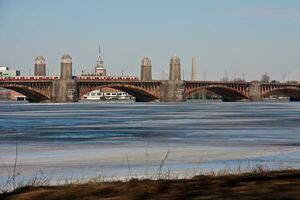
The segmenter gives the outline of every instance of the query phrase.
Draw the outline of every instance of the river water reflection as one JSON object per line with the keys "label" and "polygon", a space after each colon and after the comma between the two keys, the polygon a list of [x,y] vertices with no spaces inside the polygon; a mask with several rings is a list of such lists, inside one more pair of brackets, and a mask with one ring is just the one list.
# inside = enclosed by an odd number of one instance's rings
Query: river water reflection
{"label": "river water reflection", "polygon": [[164,168],[173,172],[186,173],[195,170],[208,171],[221,169],[227,166],[234,167],[244,162],[258,163],[263,162],[272,167],[280,167],[285,166],[300,167],[300,103],[295,102],[291,103],[251,103],[247,102],[233,103],[128,103],[92,103],[56,104],[0,103],[0,183],[3,183],[7,175],[7,169],[12,167],[14,160],[16,139],[18,144],[19,164],[19,172],[24,177],[29,177],[41,169],[47,174],[55,172],[55,176],[79,178],[92,176],[98,174],[109,176],[122,177],[126,176],[129,172],[138,174],[155,173],[165,155],[169,152]]}

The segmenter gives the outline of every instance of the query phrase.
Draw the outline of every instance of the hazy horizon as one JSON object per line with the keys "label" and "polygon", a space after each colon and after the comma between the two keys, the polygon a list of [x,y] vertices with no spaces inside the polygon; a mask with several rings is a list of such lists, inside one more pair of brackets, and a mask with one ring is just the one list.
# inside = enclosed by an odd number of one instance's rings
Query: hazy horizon
{"label": "hazy horizon", "polygon": [[192,57],[197,58],[197,73],[198,79],[202,80],[205,71],[207,80],[219,80],[227,70],[229,78],[241,77],[244,72],[247,80],[259,79],[263,73],[268,73],[272,79],[282,80],[285,73],[287,77],[296,70],[300,68],[300,0],[249,1],[228,0],[200,1],[192,0],[186,1],[164,0],[143,1],[133,0],[122,1],[112,0],[89,1],[67,0],[62,1],[14,0],[0,0],[0,65],[7,66],[13,69],[20,69],[22,75],[33,74],[34,58],[40,55],[44,56],[50,73],[54,75],[59,74],[60,58],[64,53],[71,54],[74,70],[77,75],[83,70],[89,72],[95,68],[98,44],[102,45],[102,56],[109,75],[121,75],[121,70],[126,75],[140,75],[140,61],[145,55],[151,58],[154,79],[161,79],[163,70],[169,70],[169,58],[175,54],[180,56],[185,79],[190,79],[191,63]]}

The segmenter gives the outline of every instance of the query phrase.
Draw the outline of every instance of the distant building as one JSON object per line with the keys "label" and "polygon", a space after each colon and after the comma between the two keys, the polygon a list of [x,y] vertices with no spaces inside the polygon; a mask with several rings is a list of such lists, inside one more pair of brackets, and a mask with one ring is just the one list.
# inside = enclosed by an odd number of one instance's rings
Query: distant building
{"label": "distant building", "polygon": [[8,90],[4,88],[0,88],[0,101],[27,101],[26,96],[23,95],[19,93],[12,90]]}
{"label": "distant building", "polygon": [[5,88],[0,88],[0,100],[3,101],[7,101],[11,99],[11,90],[3,89]]}
{"label": "distant building", "polygon": [[108,75],[106,73],[106,69],[105,69],[103,60],[101,56],[101,49],[99,44],[98,54],[97,58],[96,67],[94,69],[94,73],[84,73],[84,72],[83,70],[81,76],[104,76]]}
{"label": "distant building", "polygon": [[[23,95],[14,91],[5,89],[4,88],[0,88],[0,100],[4,100],[7,101],[11,100],[16,101],[24,101],[26,100],[26,96]],[[20,76],[20,71],[18,70],[9,70],[9,67],[4,66],[0,66],[0,77],[11,77]]]}
{"label": "distant building", "polygon": [[83,98],[85,100],[128,100],[135,99],[135,98],[127,93],[116,89],[110,88],[104,87],[106,88],[100,88],[102,89],[95,90],[84,95]]}
{"label": "distant building", "polygon": [[206,89],[202,89],[198,91],[191,94],[186,97],[186,100],[189,101],[222,101],[222,96],[219,95],[213,92]]}
{"label": "distant building", "polygon": [[20,76],[20,71],[18,70],[9,70],[9,67],[4,66],[0,66],[0,77],[11,77]]}
{"label": "distant building", "polygon": [[[134,97],[125,92],[111,88],[100,88],[102,89],[95,90],[84,95],[83,95],[82,99],[85,100],[127,100],[134,99]],[[97,62],[94,73],[82,73],[81,77],[82,76],[106,76],[106,70],[104,66],[104,62],[101,56],[101,51],[100,44],[98,50]]]}
{"label": "distant building", "polygon": [[98,50],[97,63],[95,69],[95,74],[99,76],[106,76],[106,69],[104,67],[104,63],[102,58],[101,57],[101,49],[100,44]]}
{"label": "distant building", "polygon": [[5,66],[0,66],[0,71],[5,71],[9,70],[9,68]]}

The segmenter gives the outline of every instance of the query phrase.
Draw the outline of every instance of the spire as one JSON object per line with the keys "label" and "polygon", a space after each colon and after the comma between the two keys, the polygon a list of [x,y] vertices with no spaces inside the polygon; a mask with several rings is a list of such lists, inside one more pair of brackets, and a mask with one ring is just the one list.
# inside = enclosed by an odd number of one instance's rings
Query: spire
{"label": "spire", "polygon": [[98,60],[101,56],[101,45],[99,43],[98,50]]}
{"label": "spire", "polygon": [[103,61],[101,57],[101,46],[99,43],[98,50],[97,65],[96,67],[99,68],[103,68],[104,66],[103,65]]}
{"label": "spire", "polygon": [[95,74],[98,76],[106,76],[106,69],[104,67],[104,63],[102,58],[101,57],[101,46],[99,43],[98,50],[97,65],[96,64],[95,70]]}
{"label": "spire", "polygon": [[98,50],[97,62],[95,69],[95,73],[100,76],[106,76],[106,69],[104,67],[104,63],[102,58],[101,57],[101,46],[99,43]]}

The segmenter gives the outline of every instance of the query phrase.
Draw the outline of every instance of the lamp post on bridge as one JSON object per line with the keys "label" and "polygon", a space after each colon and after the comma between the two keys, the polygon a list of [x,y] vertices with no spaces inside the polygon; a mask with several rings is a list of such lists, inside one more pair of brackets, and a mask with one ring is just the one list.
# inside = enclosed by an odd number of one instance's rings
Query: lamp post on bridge
{"label": "lamp post on bridge", "polygon": [[228,74],[226,69],[225,72],[225,82],[228,82]]}

